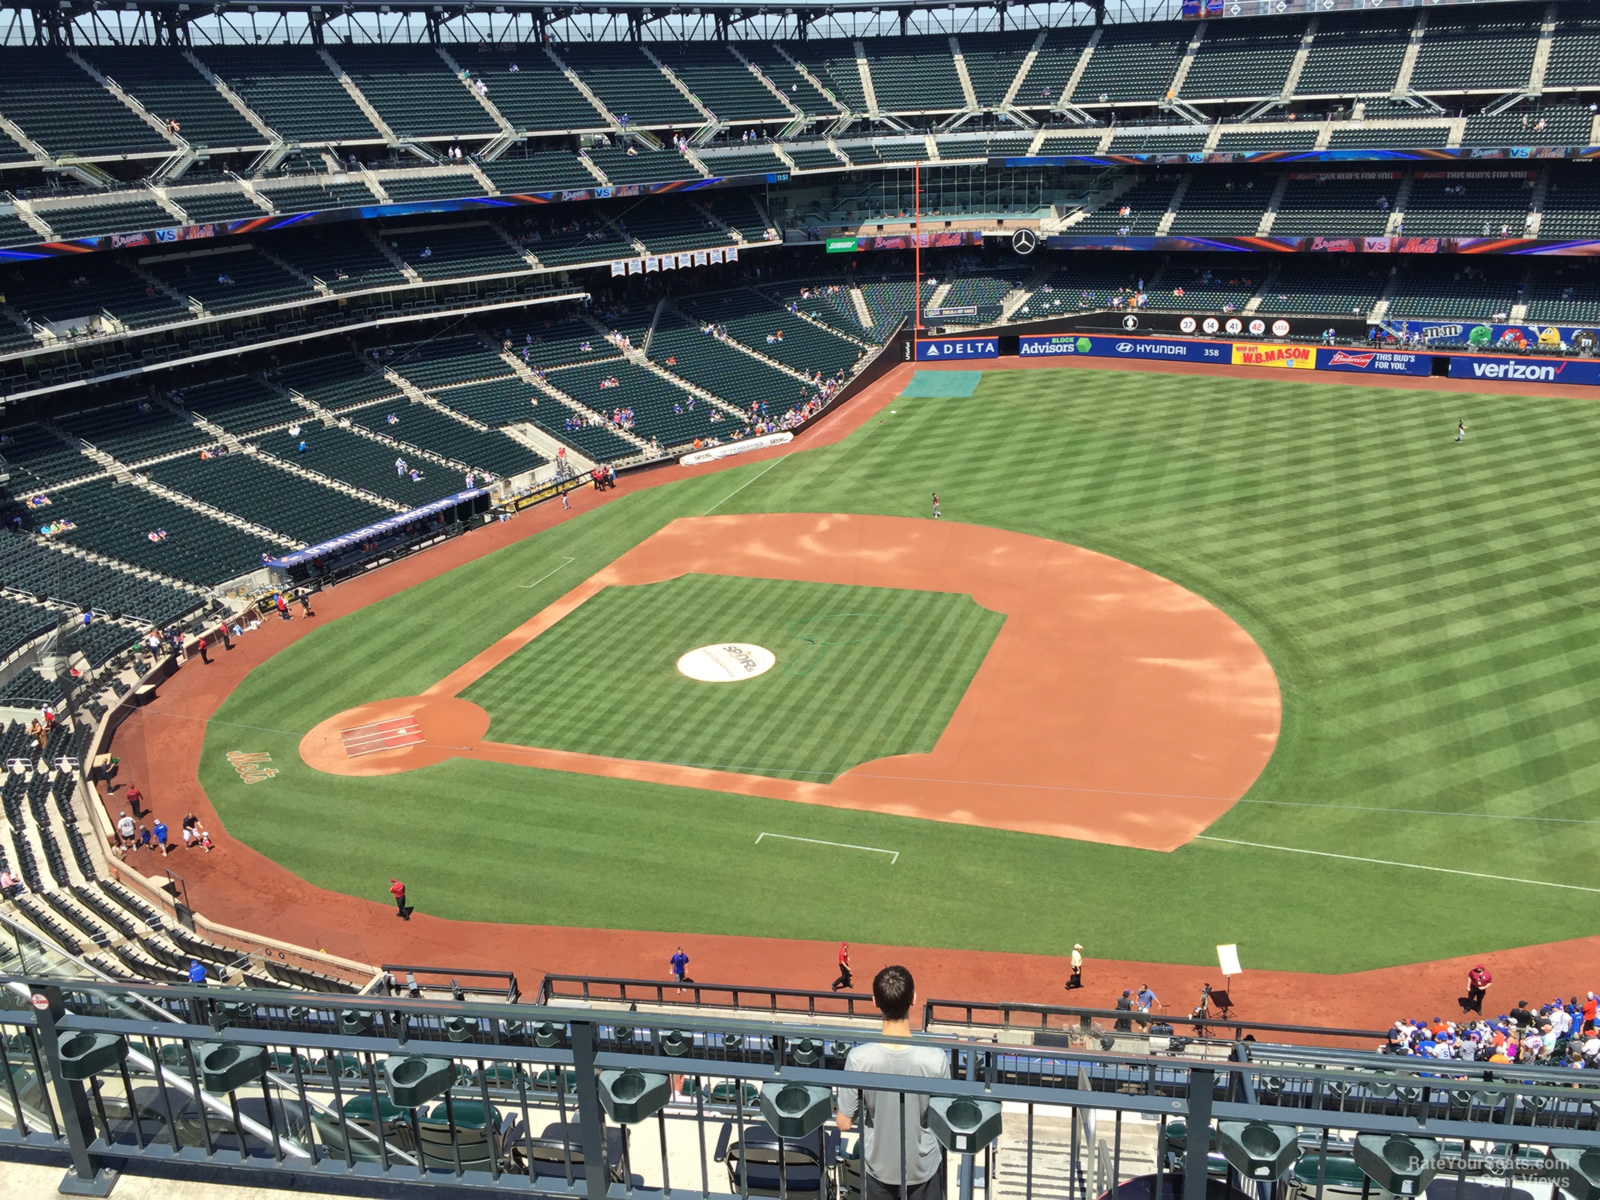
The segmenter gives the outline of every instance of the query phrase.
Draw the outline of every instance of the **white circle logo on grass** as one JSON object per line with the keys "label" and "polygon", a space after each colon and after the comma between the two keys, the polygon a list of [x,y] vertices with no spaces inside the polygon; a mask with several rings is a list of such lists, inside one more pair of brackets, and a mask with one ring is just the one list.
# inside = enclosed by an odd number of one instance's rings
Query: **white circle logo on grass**
{"label": "white circle logo on grass", "polygon": [[768,671],[775,665],[776,657],[770,650],[758,645],[742,643],[723,643],[696,648],[682,655],[675,664],[680,674],[697,681],[711,683],[736,682],[754,678]]}

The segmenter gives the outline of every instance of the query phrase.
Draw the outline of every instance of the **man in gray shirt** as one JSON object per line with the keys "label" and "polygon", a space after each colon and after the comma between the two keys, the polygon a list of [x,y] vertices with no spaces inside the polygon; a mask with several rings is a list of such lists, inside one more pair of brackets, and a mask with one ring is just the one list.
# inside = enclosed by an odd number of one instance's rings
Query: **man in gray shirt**
{"label": "man in gray shirt", "polygon": [[[841,1089],[838,1098],[837,1124],[842,1133],[850,1131],[859,1110],[864,1109],[862,1134],[863,1200],[944,1200],[945,1176],[942,1150],[927,1125],[928,1097],[897,1092],[890,1090]],[[938,1079],[950,1079],[949,1057],[939,1047],[914,1045],[903,1042],[862,1044],[849,1052],[843,1068],[849,1072],[904,1075]],[[882,969],[873,980],[873,996],[882,1016],[882,1032],[888,1038],[909,1039],[911,1035],[909,1012],[915,1000],[915,984],[909,971],[900,965]]]}

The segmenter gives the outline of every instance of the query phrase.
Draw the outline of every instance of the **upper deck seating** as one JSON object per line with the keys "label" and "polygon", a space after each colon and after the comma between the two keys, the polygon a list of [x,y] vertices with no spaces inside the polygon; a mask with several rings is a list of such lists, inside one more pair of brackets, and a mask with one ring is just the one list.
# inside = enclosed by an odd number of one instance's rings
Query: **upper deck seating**
{"label": "upper deck seating", "polygon": [[1054,28],[1047,32],[1045,41],[1016,92],[1014,103],[1020,107],[1052,107],[1059,103],[1093,32],[1092,27]]}
{"label": "upper deck seating", "polygon": [[1431,10],[1409,86],[1416,92],[1504,92],[1525,89],[1529,83],[1544,10],[1543,5],[1495,5],[1469,10]]}
{"label": "upper deck seating", "polygon": [[93,65],[162,121],[175,120],[179,123],[179,135],[192,146],[208,148],[242,147],[249,148],[265,146],[269,140],[224,99],[215,87],[176,48],[135,46],[131,47],[95,45],[80,51]]}
{"label": "upper deck seating", "polygon": [[1016,77],[1024,58],[1035,42],[1038,30],[1008,30],[1003,32],[963,34],[957,40],[974,93],[980,106],[988,107],[1000,104]]}
{"label": "upper deck seating", "polygon": [[839,101],[852,112],[863,113],[868,109],[853,41],[849,39],[816,39],[803,42],[784,42],[781,47],[789,57],[801,65]]}
{"label": "upper deck seating", "polygon": [[879,109],[886,112],[952,111],[966,108],[966,99],[956,70],[948,36],[929,35],[874,39],[867,46],[868,61]]}
{"label": "upper deck seating", "polygon": [[1077,104],[1120,103],[1134,101],[1156,102],[1167,94],[1179,63],[1194,32],[1192,24],[1180,22],[1157,22],[1151,24],[1106,25],[1071,98]]}
{"label": "upper deck seating", "polygon": [[558,132],[606,129],[605,119],[563,73],[540,45],[491,46],[481,43],[474,48],[466,45],[452,46],[451,53],[460,66],[484,80],[495,108],[521,133]]}
{"label": "upper deck seating", "polygon": [[807,116],[831,115],[837,111],[835,106],[774,44],[763,42],[746,42],[739,45],[739,52],[777,87],[791,103]]}
{"label": "upper deck seating", "polygon": [[302,143],[380,140],[380,134],[335,77],[314,48],[305,46],[260,45],[256,46],[205,46],[197,55],[282,138]]}
{"label": "upper deck seating", "polygon": [[793,114],[734,54],[732,48],[725,44],[678,41],[651,43],[648,48],[718,119],[725,122],[787,121]]}
{"label": "upper deck seating", "polygon": [[600,100],[613,115],[635,126],[698,126],[705,123],[705,117],[673,85],[636,45],[628,43],[572,43],[555,48],[557,55]]}
{"label": "upper deck seating", "polygon": [[[498,133],[498,125],[467,85],[452,73],[442,57],[431,46],[393,44],[336,46],[331,53],[386,124],[401,138],[451,138]],[[492,86],[486,81],[491,103],[494,99]]]}
{"label": "upper deck seating", "polygon": [[176,147],[61,51],[35,47],[0,47],[0,113],[21,127],[24,133],[54,156],[74,155],[103,158],[122,156],[170,154]]}
{"label": "upper deck seating", "polygon": [[1318,24],[1306,61],[1295,87],[1296,96],[1387,94],[1393,90],[1416,17],[1411,10],[1397,12],[1319,13]]}
{"label": "upper deck seating", "polygon": [[1292,62],[1299,49],[1305,29],[1303,16],[1243,23],[1210,22],[1180,91],[1189,100],[1271,98],[1281,93]]}

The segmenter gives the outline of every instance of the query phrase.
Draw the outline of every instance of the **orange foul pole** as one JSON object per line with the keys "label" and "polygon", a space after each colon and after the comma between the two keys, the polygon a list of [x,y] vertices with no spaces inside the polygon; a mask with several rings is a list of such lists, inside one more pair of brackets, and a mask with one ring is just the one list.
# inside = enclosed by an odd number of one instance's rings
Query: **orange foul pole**
{"label": "orange foul pole", "polygon": [[914,288],[913,357],[915,357],[915,347],[918,341],[918,334],[923,327],[922,320],[920,253],[921,246],[920,233],[920,161],[914,164],[914,233],[913,237],[914,255]]}

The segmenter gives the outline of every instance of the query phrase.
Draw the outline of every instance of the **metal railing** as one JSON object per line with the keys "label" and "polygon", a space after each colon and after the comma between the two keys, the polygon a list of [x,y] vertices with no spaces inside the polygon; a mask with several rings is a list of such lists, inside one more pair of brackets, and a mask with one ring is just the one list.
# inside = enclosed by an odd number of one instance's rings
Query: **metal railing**
{"label": "metal railing", "polygon": [[733,1009],[741,1012],[879,1019],[871,993],[820,991],[686,981],[680,986],[675,980],[660,980],[548,974],[542,979],[537,1002],[548,1005],[565,1002],[604,1003],[646,1003],[672,1007]]}
{"label": "metal railing", "polygon": [[[859,1194],[862,1166],[858,1130],[841,1131],[833,1115],[836,1094],[876,1093],[874,1127],[927,1124],[962,1200],[990,1199],[999,1179],[1028,1199],[1065,1172],[1074,1198],[1107,1192],[1140,1179],[1152,1196],[1204,1200],[1209,1179],[1223,1177],[1253,1197],[1368,1193],[1381,1181],[1358,1139],[1378,1138],[1396,1171],[1406,1163],[1388,1151],[1400,1138],[1419,1168],[1417,1193],[1435,1172],[1508,1184],[1504,1169],[1569,1186],[1583,1150],[1600,1151],[1600,1086],[1586,1072],[1237,1043],[1233,1060],[1211,1061],[995,1044],[961,1037],[917,1037],[948,1064],[949,1079],[844,1070],[863,1030],[692,1013],[600,1012],[498,1002],[443,1004],[406,999],[116,984],[31,975],[0,981],[0,1144],[51,1150],[70,1160],[78,1185],[93,1186],[109,1158],[136,1172],[141,1164],[202,1163],[216,1180],[233,1170],[285,1170],[319,1177],[460,1185],[586,1200],[775,1196],[782,1200],[846,1200]],[[1240,1160],[1240,1121],[1277,1130],[1278,1154],[1259,1169]]]}
{"label": "metal railing", "polygon": [[1187,1017],[1155,1010],[1147,1012],[1016,1002],[998,1002],[932,998],[923,1004],[924,1029],[1027,1031],[1071,1037],[1105,1033],[1121,1037],[1151,1037],[1153,1027],[1165,1027],[1158,1036],[1181,1035],[1191,1039],[1218,1042],[1257,1040],[1305,1042],[1326,1046],[1355,1041],[1365,1051],[1384,1041],[1387,1031],[1313,1026],[1227,1019],[1193,1011]]}

